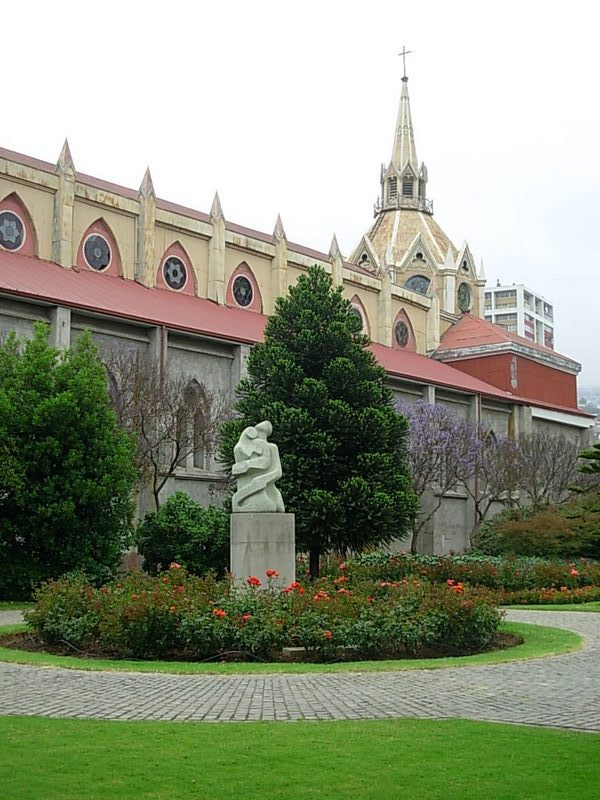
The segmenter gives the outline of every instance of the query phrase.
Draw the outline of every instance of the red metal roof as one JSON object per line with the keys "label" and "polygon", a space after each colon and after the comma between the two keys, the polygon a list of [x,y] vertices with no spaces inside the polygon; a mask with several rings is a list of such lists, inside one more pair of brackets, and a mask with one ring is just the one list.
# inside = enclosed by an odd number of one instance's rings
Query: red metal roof
{"label": "red metal roof", "polygon": [[[78,268],[65,269],[52,262],[0,250],[0,291],[50,303],[54,303],[154,325],[164,325],[173,329],[203,334],[222,339],[250,343],[262,340],[267,316],[253,312],[219,305],[209,300],[157,288],[147,288],[134,281]],[[420,382],[430,383],[470,393],[477,393],[512,401],[511,395],[442,363],[413,352],[397,350],[373,343],[370,348],[389,374]]]}
{"label": "red metal roof", "polygon": [[257,313],[219,305],[209,300],[157,288],[147,288],[134,281],[76,268],[66,269],[50,262],[0,250],[0,291],[44,301],[107,314],[118,317],[231,340],[252,343],[261,339],[266,317]]}
{"label": "red metal roof", "polygon": [[504,343],[516,343],[544,353],[568,360],[574,360],[553,350],[509,331],[497,324],[467,313],[462,315],[458,321],[449,327],[441,337],[441,342],[435,353],[464,348],[471,348]]}
{"label": "red metal roof", "polygon": [[457,389],[463,392],[498,398],[505,401],[522,403],[527,401],[514,398],[510,393],[506,392],[458,370],[446,364],[411,351],[393,349],[373,342],[371,349],[380,363],[384,366],[388,374],[420,382],[433,384],[451,389]]}

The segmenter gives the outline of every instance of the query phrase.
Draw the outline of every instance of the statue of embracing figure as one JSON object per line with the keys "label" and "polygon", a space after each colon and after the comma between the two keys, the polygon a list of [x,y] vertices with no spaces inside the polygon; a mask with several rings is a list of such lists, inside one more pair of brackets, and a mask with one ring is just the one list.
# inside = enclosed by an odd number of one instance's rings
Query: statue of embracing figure
{"label": "statue of embracing figure", "polygon": [[272,434],[272,424],[268,421],[263,421],[256,425],[245,428],[234,448],[235,463],[232,468],[232,475],[237,478],[237,490],[232,499],[232,512],[285,512],[282,496],[274,483],[283,475],[277,445],[266,440]]}

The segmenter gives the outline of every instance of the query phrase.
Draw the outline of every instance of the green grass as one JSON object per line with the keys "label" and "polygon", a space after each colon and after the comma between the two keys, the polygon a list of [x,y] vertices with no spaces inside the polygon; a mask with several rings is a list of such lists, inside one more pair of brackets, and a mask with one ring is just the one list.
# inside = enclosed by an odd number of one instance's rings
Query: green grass
{"label": "green grass", "polygon": [[583,603],[579,604],[575,603],[569,604],[546,604],[518,605],[507,606],[506,608],[517,610],[532,610],[555,611],[571,611],[594,612],[600,612],[600,601],[594,601],[596,602]]}
{"label": "green grass", "polygon": [[0,601],[0,611],[7,610],[25,610],[33,607],[33,604],[31,602],[23,601]]}
{"label": "green grass", "polygon": [[[509,633],[519,634],[525,638],[524,644],[504,650],[485,653],[472,656],[381,661],[367,661],[327,664],[231,663],[199,663],[193,662],[131,661],[100,659],[83,659],[71,656],[58,656],[42,653],[31,653],[0,646],[0,661],[43,666],[56,666],[75,669],[174,673],[185,674],[204,674],[208,673],[225,674],[290,673],[359,671],[384,671],[418,669],[433,669],[491,664],[556,655],[580,649],[584,643],[584,638],[574,632],[550,627],[511,622],[502,624],[502,630]],[[0,627],[0,633],[17,632],[27,630],[25,624]]]}
{"label": "green grass", "polygon": [[598,797],[598,764],[600,760],[600,735],[460,720],[431,721],[410,719],[354,722],[243,723],[192,723],[120,722],[0,717],[1,762],[0,779],[3,800],[115,800],[148,799],[265,800],[346,800],[445,800],[449,798],[509,800],[575,800]]}

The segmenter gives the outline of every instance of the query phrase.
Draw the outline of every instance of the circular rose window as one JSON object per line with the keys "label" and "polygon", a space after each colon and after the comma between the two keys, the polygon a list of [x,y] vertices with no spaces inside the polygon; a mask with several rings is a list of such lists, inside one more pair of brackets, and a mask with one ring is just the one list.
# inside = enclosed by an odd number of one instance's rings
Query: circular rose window
{"label": "circular rose window", "polygon": [[235,277],[233,285],[233,295],[237,304],[243,307],[247,307],[252,303],[253,297],[253,290],[252,285],[248,278],[242,275]]}
{"label": "circular rose window", "polygon": [[163,274],[165,281],[169,287],[174,290],[180,290],[185,286],[187,279],[187,273],[186,268],[182,260],[174,256],[171,256],[166,259],[163,265]]}
{"label": "circular rose window", "polygon": [[469,311],[471,307],[471,290],[468,284],[464,283],[461,283],[458,288],[458,304],[460,311],[465,312]]}
{"label": "circular rose window", "polygon": [[105,269],[109,266],[111,259],[111,252],[110,247],[105,238],[99,235],[91,235],[86,240],[84,246],[84,256],[87,263],[92,269],[100,271]]}
{"label": "circular rose window", "polygon": [[8,250],[13,251],[19,250],[25,240],[25,228],[22,221],[17,215],[10,211],[2,211],[0,214],[0,246]]}

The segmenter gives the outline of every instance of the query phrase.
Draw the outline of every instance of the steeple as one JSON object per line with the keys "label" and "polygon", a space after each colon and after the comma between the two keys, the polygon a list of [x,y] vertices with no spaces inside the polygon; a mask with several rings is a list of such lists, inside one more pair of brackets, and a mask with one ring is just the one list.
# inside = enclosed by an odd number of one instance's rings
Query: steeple
{"label": "steeple", "polygon": [[408,78],[403,75],[401,93],[392,154],[391,164],[395,167],[398,172],[401,172],[406,165],[410,164],[416,176],[418,169],[418,161],[416,151],[410,106],[410,101],[408,91]]}
{"label": "steeple", "polygon": [[[408,78],[404,69],[394,140],[391,160],[388,166],[383,165],[381,172],[381,194],[375,205],[375,216],[383,212],[403,208],[411,209],[433,214],[432,202],[426,199],[427,170],[424,164],[418,162],[408,91]],[[403,47],[402,55],[404,60],[407,53]]]}

